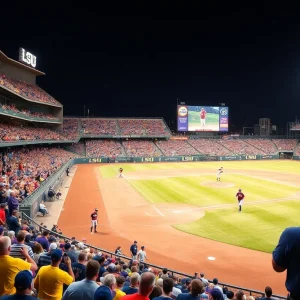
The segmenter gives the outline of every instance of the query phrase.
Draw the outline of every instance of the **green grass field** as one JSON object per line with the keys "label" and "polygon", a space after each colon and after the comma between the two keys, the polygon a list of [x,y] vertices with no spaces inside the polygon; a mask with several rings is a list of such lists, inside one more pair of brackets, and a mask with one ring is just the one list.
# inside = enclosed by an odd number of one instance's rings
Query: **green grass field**
{"label": "green grass field", "polygon": [[[177,229],[192,234],[234,245],[266,252],[271,252],[277,244],[280,234],[288,226],[299,226],[300,197],[294,195],[300,192],[300,188],[292,186],[285,182],[273,182],[264,177],[260,179],[245,175],[234,174],[234,170],[248,171],[265,171],[281,173],[284,179],[284,174],[293,174],[300,177],[300,170],[298,162],[288,161],[241,161],[237,162],[222,162],[225,173],[221,181],[236,184],[232,187],[220,188],[201,185],[206,182],[214,182],[216,170],[221,162],[176,163],[132,164],[121,165],[124,169],[124,176],[126,173],[133,174],[137,171],[143,171],[144,175],[148,171],[174,170],[174,176],[181,170],[197,170],[197,176],[187,176],[170,177],[147,180],[128,179],[132,186],[151,203],[183,203],[201,207],[226,205],[222,208],[208,210],[203,218],[191,223],[181,224],[172,224]],[[103,178],[117,177],[117,171],[121,164],[101,166],[100,171]],[[241,214],[237,212],[235,194],[238,187],[242,188],[246,196],[245,205]],[[201,169],[211,169],[211,175],[201,175]]]}
{"label": "green grass field", "polygon": [[[200,127],[200,112],[190,111],[189,110],[188,117],[188,124],[190,125],[194,125],[198,124]],[[219,127],[219,114],[207,113],[206,118],[206,124],[207,126],[212,125],[218,125]]]}

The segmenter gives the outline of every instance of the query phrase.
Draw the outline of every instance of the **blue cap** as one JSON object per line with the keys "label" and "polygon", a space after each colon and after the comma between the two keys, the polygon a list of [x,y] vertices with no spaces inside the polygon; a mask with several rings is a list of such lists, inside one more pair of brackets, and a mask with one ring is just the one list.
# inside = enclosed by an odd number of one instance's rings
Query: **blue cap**
{"label": "blue cap", "polygon": [[30,288],[32,283],[33,277],[31,272],[27,270],[23,270],[25,271],[21,271],[16,275],[15,279],[15,283],[14,285],[16,289],[24,290]]}
{"label": "blue cap", "polygon": [[59,261],[62,257],[63,253],[60,249],[56,249],[52,251],[51,254],[51,259],[55,261]]}
{"label": "blue cap", "polygon": [[218,288],[214,288],[210,293],[210,294],[213,298],[215,300],[223,300],[224,298],[223,299],[223,294]]}

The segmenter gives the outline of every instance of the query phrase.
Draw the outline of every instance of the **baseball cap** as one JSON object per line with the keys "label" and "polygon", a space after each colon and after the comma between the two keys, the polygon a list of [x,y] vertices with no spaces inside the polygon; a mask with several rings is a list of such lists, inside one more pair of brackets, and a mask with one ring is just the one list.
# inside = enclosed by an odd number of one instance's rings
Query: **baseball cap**
{"label": "baseball cap", "polygon": [[51,259],[55,261],[59,261],[62,257],[63,254],[61,250],[59,249],[55,249],[51,254]]}
{"label": "baseball cap", "polygon": [[49,251],[51,251],[57,249],[57,244],[55,243],[51,243],[49,247]]}
{"label": "baseball cap", "polygon": [[16,289],[24,290],[30,288],[32,283],[33,277],[31,272],[27,270],[23,270],[25,271],[20,271],[16,276],[14,285]]}
{"label": "baseball cap", "polygon": [[185,281],[186,284],[190,284],[191,283],[191,279],[189,278],[188,277]]}
{"label": "baseball cap", "polygon": [[213,298],[215,300],[223,300],[223,295],[221,291],[217,288],[214,288],[210,293],[210,294]]}

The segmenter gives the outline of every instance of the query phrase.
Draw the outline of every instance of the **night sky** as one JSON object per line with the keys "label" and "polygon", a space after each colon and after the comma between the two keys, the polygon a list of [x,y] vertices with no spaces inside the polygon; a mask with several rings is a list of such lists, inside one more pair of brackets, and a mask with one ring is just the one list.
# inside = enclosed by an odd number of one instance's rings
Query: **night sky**
{"label": "night sky", "polygon": [[221,1],[206,1],[211,4],[193,6],[191,1],[181,1],[181,5],[176,5],[174,1],[156,5],[161,2],[139,2],[134,6],[118,6],[118,2],[114,2],[114,6],[106,7],[98,1],[98,7],[92,5],[90,1],[82,2],[80,6],[67,1],[53,2],[53,7],[41,7],[40,2],[26,6],[24,1],[17,5],[1,4],[1,26],[0,49],[11,58],[18,59],[18,50],[21,46],[37,56],[37,68],[47,74],[37,79],[37,83],[64,105],[64,115],[83,115],[83,106],[89,107],[90,115],[98,116],[149,117],[164,117],[167,122],[176,119],[176,98],[190,105],[216,105],[223,102],[230,108],[230,124],[233,131],[244,126],[250,126],[258,122],[258,117],[270,117],[273,124],[282,126],[300,116],[300,10],[296,7],[274,7],[274,1],[257,7],[244,4],[220,5]]}

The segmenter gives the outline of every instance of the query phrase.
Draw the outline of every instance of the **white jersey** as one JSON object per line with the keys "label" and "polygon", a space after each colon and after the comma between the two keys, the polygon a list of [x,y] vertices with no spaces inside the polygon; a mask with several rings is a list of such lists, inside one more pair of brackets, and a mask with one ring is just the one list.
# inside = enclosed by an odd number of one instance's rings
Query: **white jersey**
{"label": "white jersey", "polygon": [[219,169],[217,172],[217,176],[220,176],[223,171]]}

